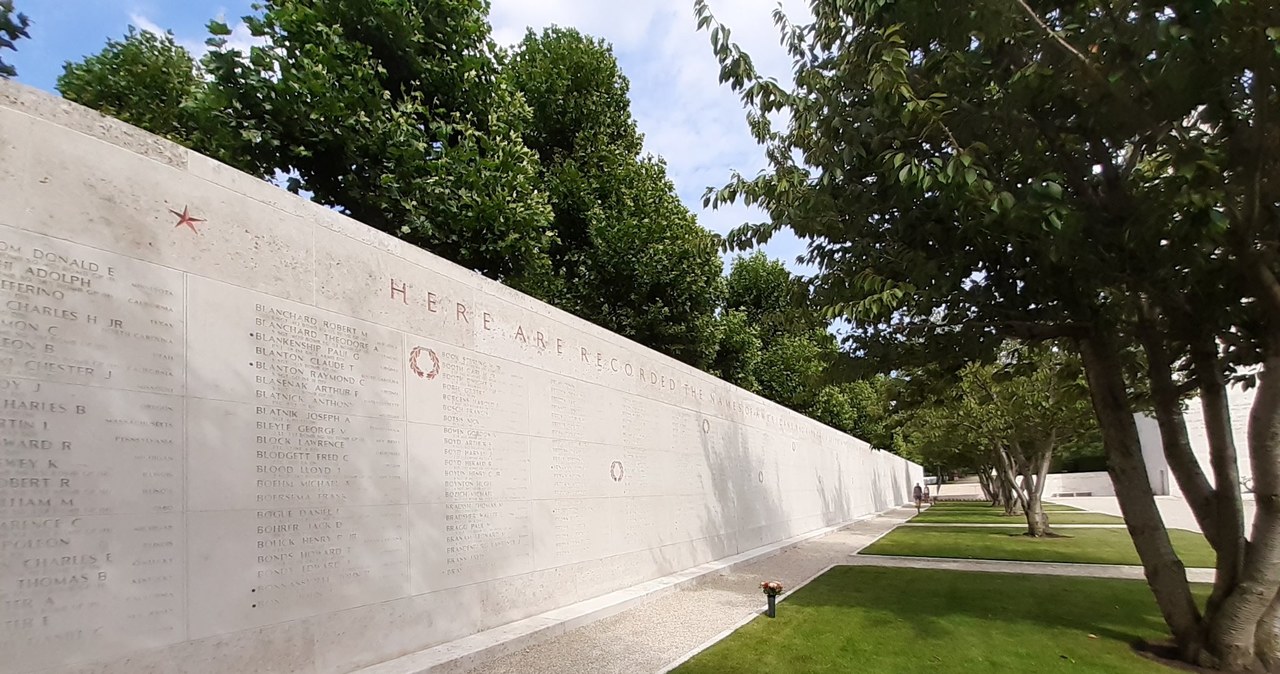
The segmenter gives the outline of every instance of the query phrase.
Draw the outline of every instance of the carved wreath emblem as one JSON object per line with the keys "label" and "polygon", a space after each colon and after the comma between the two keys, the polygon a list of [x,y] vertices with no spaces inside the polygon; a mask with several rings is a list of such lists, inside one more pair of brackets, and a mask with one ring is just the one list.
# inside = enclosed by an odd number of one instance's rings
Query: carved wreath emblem
{"label": "carved wreath emblem", "polygon": [[[412,348],[409,358],[409,366],[412,372],[420,378],[430,380],[435,378],[440,372],[440,361],[438,356],[432,349],[419,346]],[[419,364],[419,359],[424,352],[431,361],[431,369],[425,372]]]}
{"label": "carved wreath emblem", "polygon": [[613,481],[619,482],[623,479],[624,469],[622,462],[616,460],[611,463],[610,470],[610,474]]}

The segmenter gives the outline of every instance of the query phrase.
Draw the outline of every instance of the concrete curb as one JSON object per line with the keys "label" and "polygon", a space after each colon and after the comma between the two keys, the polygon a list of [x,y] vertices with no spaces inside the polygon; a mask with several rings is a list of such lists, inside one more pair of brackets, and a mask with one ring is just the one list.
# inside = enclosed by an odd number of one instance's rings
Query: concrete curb
{"label": "concrete curb", "polygon": [[688,569],[607,594],[510,623],[459,639],[356,670],[352,674],[463,674],[488,661],[552,638],[583,625],[603,619],[676,590],[693,585],[704,579],[733,571],[737,567],[762,560],[808,541],[878,516],[883,513],[873,513]]}
{"label": "concrete curb", "polygon": [[[1054,562],[1038,562],[999,560],[871,555],[854,553],[850,555],[849,565],[965,571],[996,573],[1104,578],[1140,580],[1146,579],[1142,566]],[[1189,582],[1213,582],[1215,569],[1190,567],[1186,569]]]}

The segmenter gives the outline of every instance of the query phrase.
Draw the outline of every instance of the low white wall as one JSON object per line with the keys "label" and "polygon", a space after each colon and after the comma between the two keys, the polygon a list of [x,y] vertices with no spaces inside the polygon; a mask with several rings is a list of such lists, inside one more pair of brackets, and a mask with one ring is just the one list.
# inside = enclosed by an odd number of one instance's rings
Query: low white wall
{"label": "low white wall", "polygon": [[[1168,466],[1163,450],[1159,426],[1153,417],[1139,413],[1135,418],[1138,426],[1143,455],[1151,485],[1156,494],[1181,497],[1182,493]],[[1247,433],[1249,413],[1256,394],[1256,388],[1247,390],[1237,385],[1228,388],[1228,410],[1237,453],[1237,468],[1248,499],[1251,488],[1252,466],[1249,457]],[[1197,397],[1184,402],[1184,416],[1188,437],[1193,453],[1205,474],[1213,484],[1214,480],[1202,404]]]}
{"label": "low white wall", "polygon": [[249,671],[344,672],[903,503],[923,474],[919,467],[302,199],[135,129],[32,90],[0,82],[0,289],[7,304],[0,332],[5,437],[0,527],[0,585],[6,628],[0,636],[5,672],[100,671]]}
{"label": "low white wall", "polygon": [[1049,474],[1046,478],[1046,482],[1043,494],[1046,499],[1055,495],[1072,494],[1094,496],[1113,496],[1115,493],[1113,484],[1108,473],[1104,472],[1084,472],[1076,473]]}

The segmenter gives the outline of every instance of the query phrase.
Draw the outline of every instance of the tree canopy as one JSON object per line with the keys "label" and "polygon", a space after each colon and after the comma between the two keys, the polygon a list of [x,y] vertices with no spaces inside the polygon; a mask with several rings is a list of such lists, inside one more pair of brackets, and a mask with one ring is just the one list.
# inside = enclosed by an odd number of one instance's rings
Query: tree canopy
{"label": "tree canopy", "polygon": [[630,108],[629,85],[608,43],[565,27],[530,32],[508,51],[493,45],[483,3],[462,0],[374,3],[364,0],[274,0],[244,19],[257,44],[237,50],[226,41],[228,26],[211,22],[210,52],[197,63],[172,37],[134,29],[78,63],[67,63],[58,85],[64,96],[162,135],[261,177],[279,180],[364,222],[537,296],[581,317],[890,450],[895,447],[887,380],[850,381],[827,322],[816,310],[808,287],[781,263],[758,254],[736,261],[725,276],[717,237],[703,229],[678,197],[662,159],[647,155]]}
{"label": "tree canopy", "polygon": [[204,86],[198,74],[192,55],[174,41],[172,34],[160,35],[131,27],[123,40],[109,39],[102,51],[80,62],[67,64],[58,80],[58,88],[67,99],[178,142],[187,142],[197,124],[191,104]]}
{"label": "tree canopy", "polygon": [[[940,6],[933,3],[812,1],[813,22],[794,26],[781,11],[774,14],[793,62],[793,87],[762,77],[701,0],[695,10],[721,64],[721,78],[744,98],[749,127],[766,149],[771,168],[756,177],[733,176],[725,187],[708,193],[709,204],[741,201],[765,208],[769,222],[741,227],[729,238],[746,247],[785,227],[811,242],[806,258],[820,269],[814,294],[834,313],[855,320],[856,349],[897,349],[921,360],[993,360],[1006,339],[1068,338],[1081,357],[1117,493],[1158,603],[1184,658],[1222,669],[1243,669],[1258,659],[1280,663],[1280,575],[1280,543],[1280,513],[1261,509],[1246,547],[1226,420],[1222,382],[1245,364],[1264,362],[1259,387],[1277,385],[1267,368],[1280,368],[1280,249],[1276,248],[1280,123],[1277,119],[1278,7],[1273,3],[986,2]],[[1220,559],[1218,580],[1206,613],[1196,607],[1155,505],[1131,414],[1147,389],[1154,399],[1169,460]],[[1210,407],[1216,490],[1204,477],[1185,442],[1178,443],[1179,396],[1198,387]],[[1252,456],[1280,492],[1280,392],[1253,410]]]}
{"label": "tree canopy", "polygon": [[722,272],[716,238],[701,227],[679,199],[661,160],[641,155],[643,143],[630,110],[629,85],[608,45],[571,29],[550,28],[540,34],[530,31],[512,54],[504,72],[531,107],[533,121],[524,128],[523,141],[539,155],[543,188],[550,202],[556,243],[549,249],[555,284],[545,292],[549,302],[695,366],[707,367],[717,350],[713,325],[717,283]]}
{"label": "tree canopy", "polygon": [[[16,40],[23,38],[29,38],[30,19],[25,15],[16,11],[13,0],[0,0],[0,50],[6,49],[16,51]],[[17,76],[16,69],[11,65],[0,59],[0,78],[9,78]]]}
{"label": "tree canopy", "polygon": [[933,403],[910,412],[902,430],[905,454],[924,465],[966,470],[977,474],[987,494],[995,504],[1003,504],[1009,515],[1020,509],[1026,516],[1030,536],[1049,534],[1047,514],[1040,505],[1046,480],[1056,452],[1064,445],[1094,442],[1099,434],[1078,358],[1052,345],[1024,346],[1009,344],[995,363],[970,363],[960,371],[957,383],[946,391]]}

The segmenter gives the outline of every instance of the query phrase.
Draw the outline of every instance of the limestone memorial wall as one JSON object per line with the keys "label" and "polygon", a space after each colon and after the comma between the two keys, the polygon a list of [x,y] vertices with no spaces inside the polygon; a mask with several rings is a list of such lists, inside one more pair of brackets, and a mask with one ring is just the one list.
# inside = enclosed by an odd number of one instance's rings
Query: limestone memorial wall
{"label": "limestone memorial wall", "polygon": [[919,467],[321,207],[142,131],[31,89],[0,82],[0,455],[0,672],[346,672],[901,504],[922,475]]}

